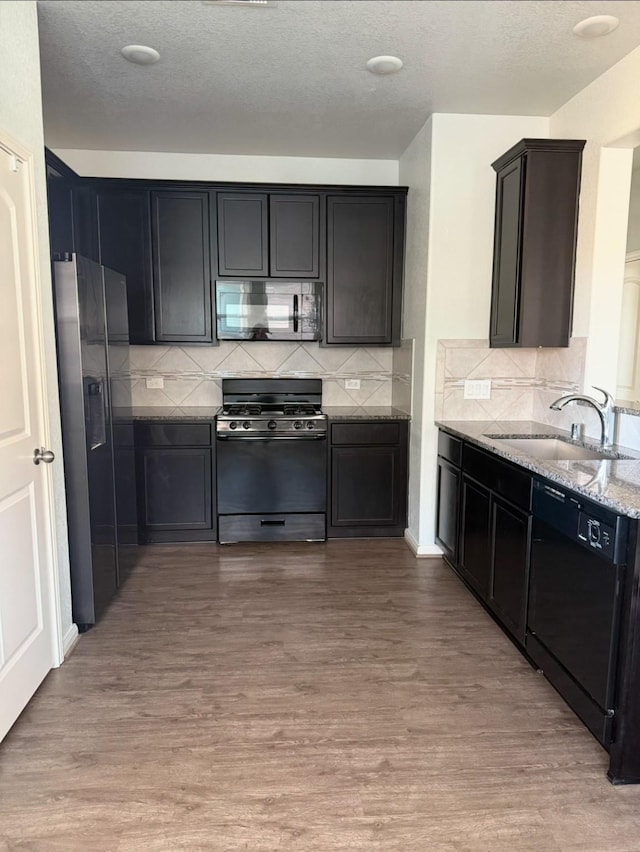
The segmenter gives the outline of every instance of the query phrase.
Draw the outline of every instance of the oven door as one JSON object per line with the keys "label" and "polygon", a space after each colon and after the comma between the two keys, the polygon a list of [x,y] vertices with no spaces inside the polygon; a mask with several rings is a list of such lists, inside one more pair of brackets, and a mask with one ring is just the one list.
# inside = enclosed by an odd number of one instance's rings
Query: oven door
{"label": "oven door", "polygon": [[217,498],[219,515],[299,513],[326,513],[327,485],[327,442],[325,434],[295,438],[241,436],[217,439]]}

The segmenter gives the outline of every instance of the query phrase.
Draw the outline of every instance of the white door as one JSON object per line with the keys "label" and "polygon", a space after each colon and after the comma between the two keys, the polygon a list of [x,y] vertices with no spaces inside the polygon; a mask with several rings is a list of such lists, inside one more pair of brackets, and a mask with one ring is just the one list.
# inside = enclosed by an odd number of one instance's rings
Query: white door
{"label": "white door", "polygon": [[52,666],[58,662],[57,625],[52,604],[54,599],[49,470],[49,464],[34,465],[34,448],[43,446],[45,435],[44,396],[38,291],[39,287],[31,156],[0,134],[0,740],[5,735]]}
{"label": "white door", "polygon": [[640,253],[634,252],[626,256],[620,329],[616,398],[623,401],[635,401],[640,400]]}

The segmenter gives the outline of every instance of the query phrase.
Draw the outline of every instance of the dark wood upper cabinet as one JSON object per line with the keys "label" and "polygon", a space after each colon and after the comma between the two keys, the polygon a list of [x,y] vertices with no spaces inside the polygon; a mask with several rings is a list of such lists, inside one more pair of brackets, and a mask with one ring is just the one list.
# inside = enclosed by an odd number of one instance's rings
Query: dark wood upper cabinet
{"label": "dark wood upper cabinet", "polygon": [[235,193],[219,192],[217,198],[218,226],[218,272],[220,276],[244,276],[265,277],[269,276],[268,207],[268,194]]}
{"label": "dark wood upper cabinet", "polygon": [[95,191],[90,181],[85,181],[69,168],[50,151],[45,150],[46,164],[49,223],[50,249],[52,256],[75,252],[94,261],[99,259]]}
{"label": "dark wood upper cabinet", "polygon": [[585,143],[581,140],[554,140],[524,139],[492,164],[497,174],[494,249],[490,332],[490,342],[492,347],[565,347],[570,344],[575,258],[582,151]]}
{"label": "dark wood upper cabinet", "polygon": [[113,190],[100,188],[97,192],[97,205],[99,248],[99,260],[103,265],[123,273],[126,278],[130,342],[136,344],[152,343],[155,339],[151,251],[151,211],[149,191],[121,188]]}
{"label": "dark wood upper cabinet", "polygon": [[155,315],[155,338],[157,342],[213,343],[212,320],[210,227],[209,220],[209,193],[188,191],[153,191],[151,195],[152,225],[153,285]]}
{"label": "dark wood upper cabinet", "polygon": [[400,334],[402,271],[404,240],[404,197],[389,195],[355,197],[344,195],[327,197],[327,281],[325,343],[330,344],[382,345],[399,343]]}
{"label": "dark wood upper cabinet", "polygon": [[274,194],[269,196],[270,248],[270,275],[274,277],[290,277],[308,279],[319,278],[320,211],[320,197],[316,195],[280,195]]}

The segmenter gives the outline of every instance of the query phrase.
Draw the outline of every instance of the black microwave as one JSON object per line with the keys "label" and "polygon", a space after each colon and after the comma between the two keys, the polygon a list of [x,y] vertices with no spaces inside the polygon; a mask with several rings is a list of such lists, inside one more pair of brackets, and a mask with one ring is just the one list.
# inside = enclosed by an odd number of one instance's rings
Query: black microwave
{"label": "black microwave", "polygon": [[215,286],[216,319],[217,339],[222,340],[299,340],[313,341],[322,339],[322,284],[318,282],[307,282],[241,281],[217,280]]}

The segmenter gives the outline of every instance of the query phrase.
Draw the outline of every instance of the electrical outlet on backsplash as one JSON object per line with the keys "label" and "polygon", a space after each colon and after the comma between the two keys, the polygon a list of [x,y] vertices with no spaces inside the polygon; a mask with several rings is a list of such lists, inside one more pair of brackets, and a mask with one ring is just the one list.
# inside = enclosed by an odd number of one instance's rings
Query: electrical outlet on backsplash
{"label": "electrical outlet on backsplash", "polygon": [[[323,379],[323,404],[327,406],[352,406],[356,405],[391,406],[394,393],[394,350],[386,347],[321,347],[316,343],[277,342],[273,341],[241,343],[223,340],[217,347],[159,346],[132,346],[130,352],[130,367],[133,406],[217,406],[221,404],[221,379],[228,377],[311,377]],[[163,389],[149,388],[147,380],[160,377],[165,381]],[[358,379],[361,387],[345,389],[345,381]],[[398,381],[406,385],[407,378],[404,374]]]}

